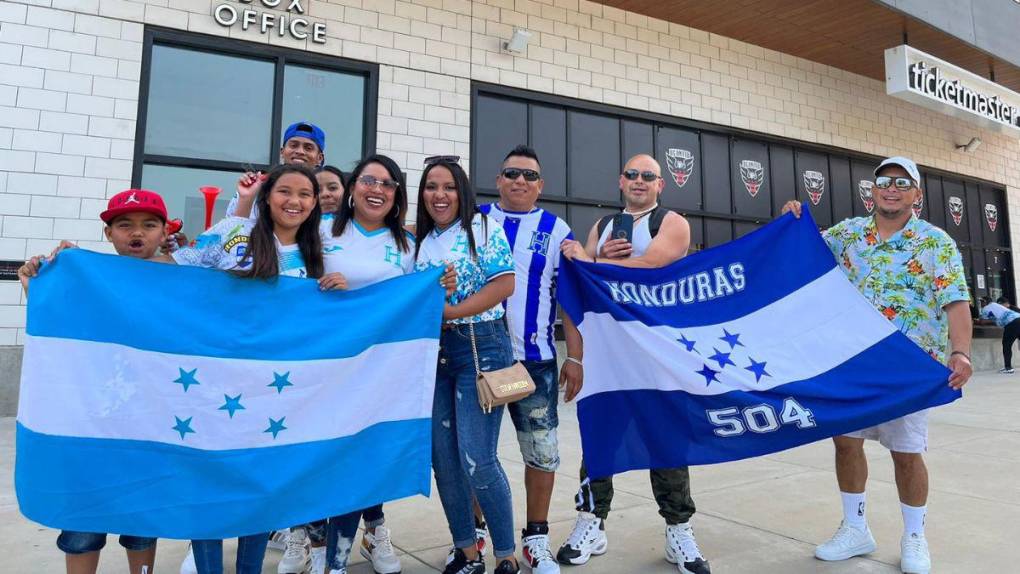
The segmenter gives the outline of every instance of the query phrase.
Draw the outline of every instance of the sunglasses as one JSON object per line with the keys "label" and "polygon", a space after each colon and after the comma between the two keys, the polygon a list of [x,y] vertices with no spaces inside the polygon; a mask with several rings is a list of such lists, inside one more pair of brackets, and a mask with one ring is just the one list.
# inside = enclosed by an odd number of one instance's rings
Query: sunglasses
{"label": "sunglasses", "polygon": [[891,186],[894,186],[899,192],[906,192],[913,188],[915,184],[911,178],[905,177],[900,177],[880,176],[875,179],[874,186],[881,189],[887,189]]}
{"label": "sunglasses", "polygon": [[501,173],[502,177],[511,180],[515,180],[522,175],[526,181],[531,182],[538,181],[541,177],[539,172],[530,169],[510,168],[504,168]]}
{"label": "sunglasses", "polygon": [[623,177],[631,181],[635,181],[639,177],[646,182],[652,182],[661,179],[659,175],[652,171],[639,171],[635,169],[628,169],[622,173]]}
{"label": "sunglasses", "polygon": [[398,182],[390,179],[380,180],[370,175],[362,175],[355,180],[360,184],[366,187],[373,188],[377,186],[381,187],[384,191],[395,191],[399,184]]}
{"label": "sunglasses", "polygon": [[424,160],[424,166],[430,166],[440,164],[457,164],[460,160],[460,156],[454,155],[437,155],[433,156],[427,157]]}

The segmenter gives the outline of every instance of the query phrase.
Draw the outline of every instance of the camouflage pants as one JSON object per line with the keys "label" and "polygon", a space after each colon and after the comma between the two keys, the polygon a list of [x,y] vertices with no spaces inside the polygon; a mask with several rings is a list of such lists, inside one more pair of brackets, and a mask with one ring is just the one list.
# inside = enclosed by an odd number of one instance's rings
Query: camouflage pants
{"label": "camouflage pants", "polygon": [[[687,466],[678,468],[650,470],[650,478],[652,491],[659,508],[659,513],[669,525],[685,523],[692,517],[696,510],[690,491],[690,480]],[[576,499],[576,510],[593,513],[604,520],[608,517],[614,493],[613,476],[599,479],[589,479],[583,460],[580,471],[581,484]]]}

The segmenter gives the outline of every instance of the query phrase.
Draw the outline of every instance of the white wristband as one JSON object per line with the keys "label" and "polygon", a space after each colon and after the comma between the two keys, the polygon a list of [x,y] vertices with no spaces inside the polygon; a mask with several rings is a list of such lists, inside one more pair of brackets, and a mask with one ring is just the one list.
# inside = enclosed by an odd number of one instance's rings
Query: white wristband
{"label": "white wristband", "polygon": [[571,362],[583,367],[583,364],[581,360],[568,356],[565,359],[566,362]]}

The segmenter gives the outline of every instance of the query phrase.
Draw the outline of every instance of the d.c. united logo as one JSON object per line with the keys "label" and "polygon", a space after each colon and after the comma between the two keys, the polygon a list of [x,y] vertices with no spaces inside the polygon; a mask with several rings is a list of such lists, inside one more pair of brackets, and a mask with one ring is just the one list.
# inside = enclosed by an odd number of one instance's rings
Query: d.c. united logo
{"label": "d.c. united logo", "polygon": [[955,225],[959,226],[962,220],[964,208],[963,202],[961,198],[954,196],[950,196],[947,201],[950,214]]}
{"label": "d.c. united logo", "polygon": [[866,210],[869,214],[873,211],[874,207],[873,187],[874,183],[869,180],[860,180],[858,183],[858,188],[859,196]]}
{"label": "d.c. united logo", "polygon": [[752,197],[756,196],[764,179],[764,169],[761,163],[753,160],[742,160],[739,165],[741,178],[747,191]]}
{"label": "d.c. united logo", "polygon": [[916,201],[912,203],[912,210],[916,218],[917,217],[921,217],[923,207],[924,199],[923,194],[919,193]]}
{"label": "d.c. united logo", "polygon": [[985,204],[984,209],[985,218],[988,225],[991,231],[995,232],[997,225],[997,207],[993,204]]}
{"label": "d.c. united logo", "polygon": [[669,148],[666,153],[666,159],[668,168],[675,182],[678,187],[683,187],[688,180],[693,171],[694,165],[694,158],[693,153],[685,149],[673,148]]}
{"label": "d.c. united logo", "polygon": [[824,192],[825,182],[825,178],[820,172],[814,171],[804,171],[803,178],[805,188],[813,205],[818,205]]}

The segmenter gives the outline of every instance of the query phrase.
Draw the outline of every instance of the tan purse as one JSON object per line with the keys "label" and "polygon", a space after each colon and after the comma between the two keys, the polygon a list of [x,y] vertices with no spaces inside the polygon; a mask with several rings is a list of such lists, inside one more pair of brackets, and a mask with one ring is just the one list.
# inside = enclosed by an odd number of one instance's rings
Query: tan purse
{"label": "tan purse", "polygon": [[535,392],[536,386],[527,370],[521,362],[517,361],[509,367],[491,371],[483,372],[480,367],[473,322],[472,322],[469,326],[474,362],[476,370],[476,384],[479,403],[484,412],[490,413],[494,407],[502,406],[522,399]]}

